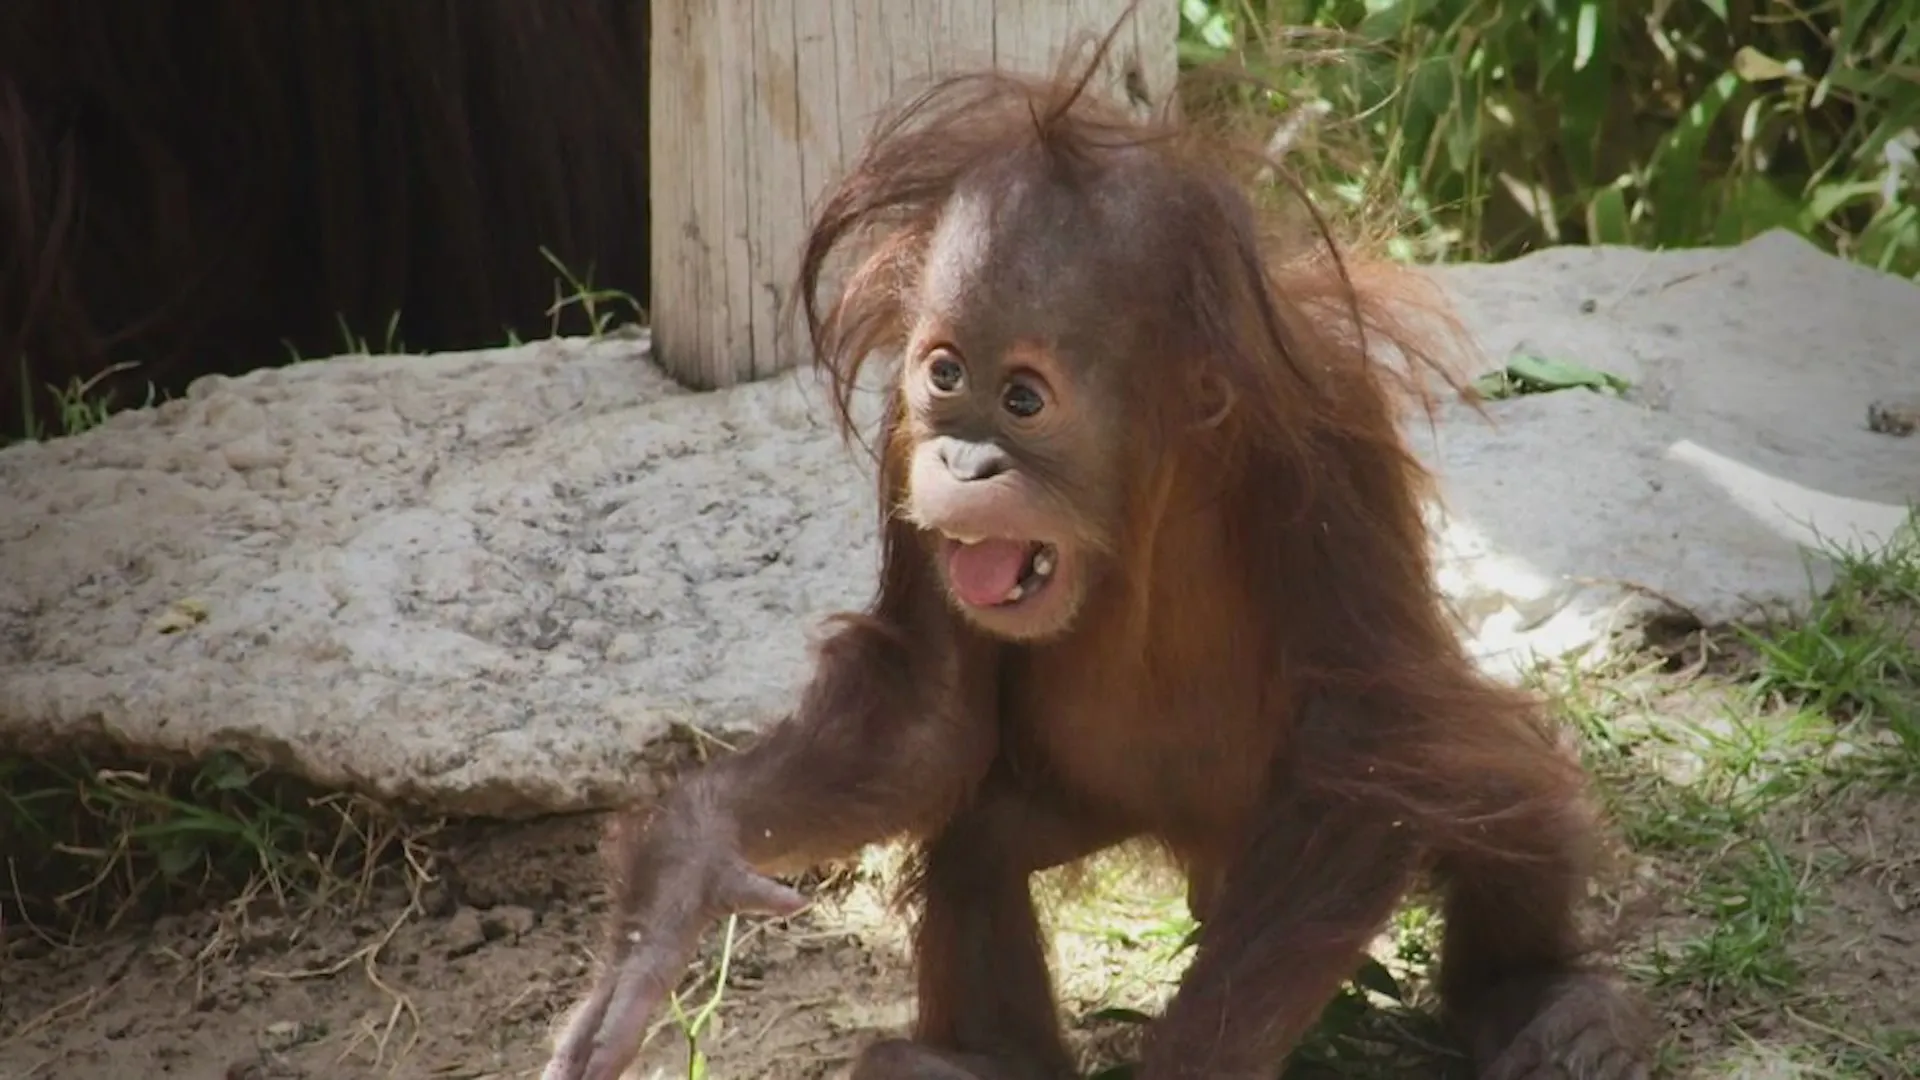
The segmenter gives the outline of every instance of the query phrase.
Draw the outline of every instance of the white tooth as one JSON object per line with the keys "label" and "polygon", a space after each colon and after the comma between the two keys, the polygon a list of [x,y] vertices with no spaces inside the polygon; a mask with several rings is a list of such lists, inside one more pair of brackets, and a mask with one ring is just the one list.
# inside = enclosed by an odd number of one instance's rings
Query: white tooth
{"label": "white tooth", "polygon": [[1055,555],[1049,550],[1043,550],[1034,557],[1033,562],[1034,573],[1038,576],[1046,576],[1051,574],[1055,567]]}
{"label": "white tooth", "polygon": [[971,546],[980,543],[985,537],[970,535],[949,534],[949,538],[964,546]]}
{"label": "white tooth", "polygon": [[1010,588],[1003,601],[1007,603],[1018,601],[1024,595],[1024,586],[1020,584],[1016,584]]}

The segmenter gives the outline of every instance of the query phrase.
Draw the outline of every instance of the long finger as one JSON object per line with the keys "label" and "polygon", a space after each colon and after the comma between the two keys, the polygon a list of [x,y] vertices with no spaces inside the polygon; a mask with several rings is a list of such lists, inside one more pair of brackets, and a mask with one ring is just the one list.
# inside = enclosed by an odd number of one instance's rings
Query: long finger
{"label": "long finger", "polygon": [[613,940],[608,965],[596,979],[587,997],[569,1019],[542,1074],[542,1080],[578,1080],[582,1077],[597,1034],[602,1026],[615,985],[614,973],[623,968],[634,949],[634,943],[624,936]]}
{"label": "long finger", "polygon": [[791,916],[807,906],[809,900],[797,890],[756,872],[744,860],[735,864],[716,886],[716,897],[721,912],[728,914],[760,914],[778,917]]}
{"label": "long finger", "polygon": [[[569,1019],[564,1033],[556,1043],[548,1064],[542,1073],[542,1080],[584,1080],[597,1045],[604,1040],[604,1030],[624,974],[632,968],[644,946],[655,939],[656,935],[642,935],[627,927],[608,936],[608,956],[587,997]],[[687,940],[688,961],[697,942],[699,930],[697,926],[681,935]],[[693,917],[683,913],[679,920],[686,921]]]}
{"label": "long finger", "polygon": [[[639,941],[623,940],[625,952],[612,979],[604,981],[591,1053],[583,1072],[583,1080],[617,1080],[638,1054],[646,1026],[679,981],[697,953],[699,937],[706,924],[704,920],[684,917],[670,920],[656,918],[655,923],[679,924],[679,930],[651,934]],[[724,911],[790,915],[807,905],[807,898],[796,890],[761,875],[741,863],[724,876],[716,890]]]}
{"label": "long finger", "polygon": [[592,1042],[592,1051],[581,1080],[617,1080],[636,1058],[649,1021],[681,978],[697,952],[697,933],[658,934],[641,943],[627,956],[607,986],[607,1000]]}
{"label": "long finger", "polygon": [[613,986],[611,978],[601,978],[582,1006],[570,1019],[541,1075],[542,1080],[581,1080],[598,1031],[602,1025]]}
{"label": "long finger", "polygon": [[[567,1028],[542,1076],[542,1080],[615,1080],[632,1062],[644,1037],[645,1028],[693,959],[705,921],[683,913],[674,918],[655,916],[647,924],[682,924],[680,931],[616,937],[607,968]],[[789,916],[806,906],[808,899],[796,890],[757,873],[742,862],[725,873],[716,890],[722,911]]]}

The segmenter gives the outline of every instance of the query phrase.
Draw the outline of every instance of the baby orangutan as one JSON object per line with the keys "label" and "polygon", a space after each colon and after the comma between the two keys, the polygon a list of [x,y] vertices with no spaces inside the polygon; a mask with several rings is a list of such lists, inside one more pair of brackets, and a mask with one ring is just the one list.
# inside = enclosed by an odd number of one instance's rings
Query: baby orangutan
{"label": "baby orangutan", "polygon": [[[1649,1030],[1633,999],[1587,960],[1575,923],[1596,830],[1580,771],[1530,697],[1479,674],[1454,634],[1437,593],[1419,503],[1426,479],[1399,434],[1396,400],[1431,355],[1400,306],[1416,286],[1382,266],[1349,271],[1328,244],[1270,256],[1245,186],[1176,126],[1140,123],[1084,92],[1105,45],[1077,79],[1042,82],[989,73],[937,84],[885,123],[820,210],[798,282],[817,356],[835,378],[842,422],[862,363],[875,352],[898,354],[879,455],[883,556],[877,597],[865,614],[840,616],[795,713],[749,748],[696,772],[650,809],[621,816],[609,838],[617,889],[605,971],[558,1041],[547,1080],[612,1080],[635,1059],[644,1029],[714,921],[734,912],[792,913],[804,898],[772,879],[901,834],[915,838],[917,1017],[911,1037],[877,1042],[854,1065],[855,1080],[1054,1080],[1071,1076],[1028,878],[1134,838],[1154,841],[1185,873],[1200,930],[1191,966],[1145,1042],[1139,1080],[1270,1080],[1413,884],[1430,879],[1443,896],[1445,932],[1438,984],[1445,1012],[1485,1080],[1645,1080]],[[829,258],[849,245],[858,258],[831,304],[816,299]]]}

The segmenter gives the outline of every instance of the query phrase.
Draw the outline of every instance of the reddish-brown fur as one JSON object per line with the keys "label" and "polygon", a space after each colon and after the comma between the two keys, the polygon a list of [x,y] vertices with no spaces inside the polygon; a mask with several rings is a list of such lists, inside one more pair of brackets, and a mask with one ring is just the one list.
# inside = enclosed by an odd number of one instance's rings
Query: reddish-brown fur
{"label": "reddish-brown fur", "polygon": [[[1443,1004],[1486,1078],[1644,1078],[1642,1018],[1621,990],[1585,965],[1575,923],[1593,832],[1581,774],[1530,696],[1482,677],[1462,649],[1436,592],[1418,500],[1427,481],[1400,437],[1397,401],[1437,355],[1415,278],[1377,266],[1347,268],[1328,242],[1269,253],[1241,184],[1177,125],[1141,125],[1084,95],[1084,80],[1038,83],[990,73],[941,82],[884,125],[820,212],[800,277],[813,343],[839,385],[842,419],[862,362],[876,351],[902,356],[879,455],[884,553],[878,599],[827,639],[797,713],[750,749],[696,774],[650,814],[624,818],[611,846],[620,884],[609,971],[563,1037],[548,1078],[610,1080],[636,1051],[641,1028],[711,920],[730,911],[793,911],[801,897],[767,878],[902,833],[922,841],[915,876],[919,1017],[911,1038],[878,1043],[856,1065],[855,1080],[1032,1080],[1069,1076],[1027,877],[1136,836],[1156,840],[1186,871],[1201,932],[1192,966],[1146,1044],[1141,1079],[1271,1077],[1409,887],[1430,875],[1444,892]],[[1059,570],[1029,607],[980,611],[959,602],[949,532],[992,534],[1008,522],[1059,545]],[[813,302],[832,254],[864,240],[836,302]],[[1016,416],[1007,385],[1028,378],[1044,406]],[[996,453],[1002,470],[962,478],[962,457]]]}

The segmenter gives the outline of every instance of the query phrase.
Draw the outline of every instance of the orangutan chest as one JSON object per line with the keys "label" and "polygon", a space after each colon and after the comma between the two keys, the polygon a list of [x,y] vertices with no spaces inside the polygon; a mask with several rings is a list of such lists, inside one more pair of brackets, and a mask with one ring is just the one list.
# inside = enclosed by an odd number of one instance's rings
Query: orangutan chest
{"label": "orangutan chest", "polygon": [[1271,760],[1265,731],[1273,729],[1259,713],[1257,694],[1233,690],[1238,683],[1252,684],[1248,673],[1224,670],[1196,672],[1194,677],[1213,681],[1207,692],[1173,679],[1146,694],[1138,693],[1140,680],[1064,667],[1045,679],[1021,679],[1008,701],[1012,733],[1049,778],[1064,786],[1082,804],[1166,837],[1234,831],[1264,792]]}

